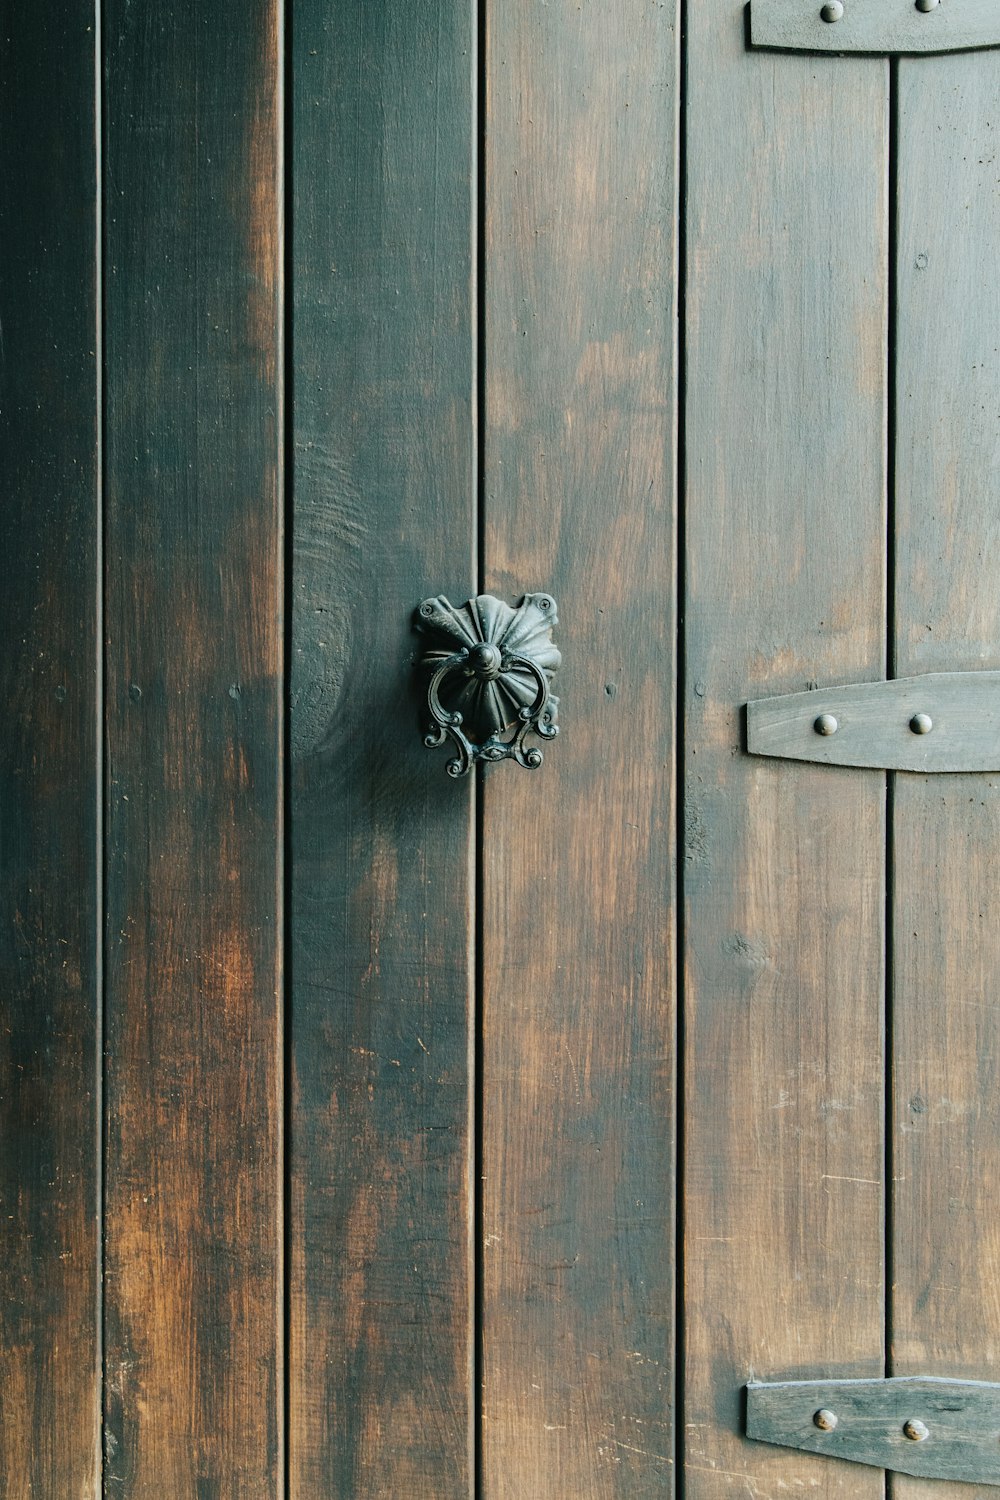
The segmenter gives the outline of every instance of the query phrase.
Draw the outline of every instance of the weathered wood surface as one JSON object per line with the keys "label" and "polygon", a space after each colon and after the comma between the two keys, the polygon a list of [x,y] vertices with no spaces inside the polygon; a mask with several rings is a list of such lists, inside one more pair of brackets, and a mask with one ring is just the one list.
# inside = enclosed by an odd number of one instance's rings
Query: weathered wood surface
{"label": "weathered wood surface", "polygon": [[43,11],[6,2],[0,9],[0,243],[0,552],[2,556],[0,688],[0,1405],[0,1491],[9,1500],[94,1494],[99,1468],[98,987],[97,835],[98,381],[96,227],[95,40],[93,5],[75,2]]}
{"label": "weathered wood surface", "polygon": [[324,1495],[456,1500],[473,1493],[471,1051],[474,893],[472,783],[456,785],[426,748],[412,681],[412,612],[423,598],[443,591],[459,604],[475,592],[476,525],[472,275],[475,31],[471,4],[347,3],[335,6],[307,0],[296,6],[293,33],[295,465],[292,696],[292,874],[294,1095],[291,1140],[291,1495],[302,1500]]}
{"label": "weathered wood surface", "polygon": [[[628,14],[606,0],[520,12],[488,7],[486,60],[485,586],[509,598],[548,588],[560,599],[562,735],[537,774],[490,770],[484,783],[482,957],[483,1425],[479,1487],[486,1500],[629,1500],[671,1492],[674,1440],[674,504],[677,19],[671,7]],[[758,761],[740,747],[740,704],[885,677],[888,65],[747,50],[734,0],[688,6],[683,1308],[686,1499],[810,1491],[876,1500],[879,1471],[749,1443],[741,1435],[740,1390],[748,1378],[882,1375],[884,780],[875,771]],[[107,807],[106,1489],[125,1497],[273,1500],[283,1491],[282,1066],[281,30],[280,0],[257,0],[226,18],[181,0],[156,10],[110,0],[105,9]],[[421,746],[410,610],[427,594],[475,592],[475,14],[472,6],[336,5],[301,0],[293,27],[295,386],[289,1480],[294,1500],[467,1500],[476,1491],[473,1273],[474,795]],[[98,1484],[98,353],[93,15],[4,12],[0,105],[9,147],[0,166],[0,476],[4,481],[4,739],[0,752],[0,1488],[12,1497],[92,1495]],[[1000,964],[1000,796],[995,775],[896,778],[892,837],[891,1367],[896,1374],[988,1375],[1000,1340],[999,1031],[991,987]],[[1000,673],[996,52],[899,63],[896,411],[897,534],[892,672]],[[962,1500],[953,1484],[890,1481],[895,1500]],[[912,26],[953,24],[958,6],[942,6]]]}
{"label": "weathered wood surface", "polygon": [[847,0],[840,19],[831,23],[822,19],[823,0],[750,0],[750,26],[752,41],[757,46],[849,53],[906,54],[945,52],[959,49],[1000,47],[1000,13],[995,0],[947,0],[928,11],[919,10],[914,0]]}
{"label": "weathered wood surface", "polygon": [[943,1475],[952,1480],[987,1485],[1000,1485],[1000,1384],[918,1377],[865,1381],[852,1380],[752,1383],[747,1387],[747,1433],[756,1440],[786,1446],[933,1480]]}
{"label": "weathered wood surface", "polygon": [[[1000,1219],[996,1211],[1000,1171],[1000,1022],[995,993],[1000,960],[1000,903],[996,889],[1000,847],[1000,784],[995,776],[934,780],[898,777],[894,798],[893,1215],[892,1372],[990,1377],[996,1371],[1000,1329]],[[896,668],[898,672],[1000,668],[1000,543],[997,352],[1000,341],[1000,288],[994,258],[1000,235],[998,164],[1000,56],[984,54],[899,65],[898,195]],[[970,1492],[962,1486],[898,1480],[892,1489],[896,1500],[959,1500]]]}
{"label": "weathered wood surface", "polygon": [[746,705],[747,749],[749,753],[821,763],[934,773],[1000,770],[1000,672],[971,671],[930,673],[885,681],[847,685],[761,699]]}
{"label": "weathered wood surface", "polygon": [[189,1496],[258,1500],[278,1496],[282,1482],[281,1240],[281,687],[282,683],[280,29],[278,0],[253,0],[236,10],[185,2],[146,7],[112,0],[105,6],[107,795],[106,1485],[121,1500]]}
{"label": "weathered wood surface", "polygon": [[675,172],[678,32],[674,5],[628,9],[608,0],[584,8],[564,0],[547,7],[489,7],[486,58],[485,469],[486,587],[505,598],[543,587],[559,599],[561,733],[537,774],[496,767],[485,778],[483,830],[483,1495],[490,1500],[637,1500],[673,1489],[674,695]]}
{"label": "weathered wood surface", "polygon": [[741,754],[740,706],[750,698],[884,676],[888,64],[746,51],[741,7],[730,0],[701,0],[688,8],[686,392],[685,947],[683,1225],[685,1351],[684,1468],[686,1500],[796,1492],[872,1500],[882,1492],[882,1474],[748,1442],[742,1435],[741,1390],[747,1379],[882,1375],[884,777],[872,772],[766,761]]}

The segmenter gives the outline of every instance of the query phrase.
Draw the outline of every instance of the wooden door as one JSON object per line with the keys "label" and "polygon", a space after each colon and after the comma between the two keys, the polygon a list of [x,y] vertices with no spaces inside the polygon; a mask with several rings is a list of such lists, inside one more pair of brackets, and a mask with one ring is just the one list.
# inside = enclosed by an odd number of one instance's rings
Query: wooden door
{"label": "wooden door", "polygon": [[[899,58],[752,49],[741,0],[692,3],[256,0],[241,6],[66,0],[3,9],[0,318],[5,633],[0,844],[4,994],[0,1019],[0,1476],[11,1500],[326,1500],[627,1500],[787,1494],[956,1500],[973,1490],[748,1441],[742,1405],[748,1380],[927,1374],[990,1380],[1000,1339],[995,868],[1000,812],[995,775],[915,775],[749,756],[741,716],[748,700],[897,676],[1000,667],[998,155],[999,52]],[[559,602],[561,734],[534,773],[507,764],[455,781],[425,745],[412,612],[422,598],[545,590]]]}

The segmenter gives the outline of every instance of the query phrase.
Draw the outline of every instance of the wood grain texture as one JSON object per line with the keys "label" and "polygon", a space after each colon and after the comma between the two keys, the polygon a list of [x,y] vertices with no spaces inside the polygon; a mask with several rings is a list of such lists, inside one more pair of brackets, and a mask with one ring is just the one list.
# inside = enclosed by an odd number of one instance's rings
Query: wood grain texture
{"label": "wood grain texture", "polygon": [[294,19],[294,347],[295,429],[292,705],[292,892],[294,1096],[290,1366],[292,1495],[461,1500],[473,1484],[471,1118],[473,831],[471,783],[456,785],[445,774],[446,753],[425,750],[413,679],[412,613],[423,598],[443,591],[459,604],[475,592],[475,435],[473,409],[474,12],[471,3],[324,3],[302,0]]}
{"label": "wood grain texture", "polygon": [[[1000,1017],[994,1002],[1000,947],[997,863],[1000,846],[1000,780],[990,775],[943,778],[897,776],[894,801],[894,1168],[892,1372],[990,1379],[1000,1357],[1000,1227],[996,1210],[1000,1162]],[[1000,471],[998,380],[1000,288],[995,272],[995,250],[1000,238],[1000,56],[986,54],[899,65],[896,671],[957,670],[1000,666],[1000,514],[995,503]],[[962,1485],[894,1482],[895,1500],[952,1500],[969,1493]]]}
{"label": "wood grain texture", "polygon": [[10,1500],[93,1496],[99,1467],[97,1164],[99,1153],[97,826],[98,386],[97,351],[95,18],[92,3],[67,3],[42,12],[7,2],[0,7],[0,242],[0,550],[2,554],[0,689],[0,1363],[0,1492]]}
{"label": "wood grain texture", "polygon": [[485,459],[486,587],[512,601],[526,590],[550,589],[559,602],[561,733],[536,774],[501,767],[486,773],[483,836],[483,1278],[484,1420],[482,1494],[490,1500],[607,1500],[669,1494],[673,1487],[674,990],[675,374],[677,28],[674,6],[622,7],[608,0],[585,7],[563,0],[547,7],[490,6],[487,13]]}
{"label": "wood grain texture", "polygon": [[112,0],[105,6],[107,798],[106,1484],[115,1496],[255,1500],[278,1496],[282,1478],[281,1245],[281,692],[282,688],[280,10],[277,0],[253,0],[236,10],[177,1],[153,7]]}
{"label": "wood grain texture", "polygon": [[749,1380],[882,1375],[884,776],[872,772],[750,759],[741,752],[740,705],[750,698],[884,676],[888,69],[884,62],[771,55],[745,51],[742,9],[731,0],[705,0],[688,8],[686,513],[684,1178],[685,1496],[689,1500],[808,1491],[816,1496],[876,1497],[882,1474],[749,1442],[742,1436],[741,1387]]}

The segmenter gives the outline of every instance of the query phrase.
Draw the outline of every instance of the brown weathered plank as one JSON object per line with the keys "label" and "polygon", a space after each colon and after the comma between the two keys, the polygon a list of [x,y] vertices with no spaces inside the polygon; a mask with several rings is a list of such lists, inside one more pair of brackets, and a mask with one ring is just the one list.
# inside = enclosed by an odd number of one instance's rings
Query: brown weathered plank
{"label": "brown weathered plank", "polygon": [[0,9],[0,416],[0,552],[2,556],[0,692],[0,1288],[0,1492],[9,1499],[93,1495],[99,1466],[97,1162],[99,1154],[97,788],[98,430],[95,70],[95,8],[85,0],[45,10],[5,3]]}
{"label": "brown weathered plank", "polygon": [[755,759],[741,753],[740,705],[750,698],[884,676],[885,582],[886,203],[888,64],[745,51],[742,8],[730,0],[701,0],[688,8],[688,141],[686,475],[684,1243],[685,1391],[685,1495],[691,1500],[787,1492],[873,1497],[881,1493],[881,1473],[747,1441],[741,1434],[741,1388],[748,1379],[881,1375],[883,1326],[882,1033],[885,778],[880,773]]}
{"label": "brown weathered plank", "polygon": [[[896,1373],[989,1378],[995,1372],[1000,1326],[1000,1221],[996,1212],[1000,1165],[1000,1018],[994,1001],[1000,949],[997,861],[1000,848],[1000,783],[994,775],[935,780],[898,775],[894,800],[894,1036],[892,1369]],[[982,55],[899,65],[896,667],[898,672],[1000,667],[1000,544],[997,353],[1000,342],[1000,290],[995,263],[1000,234],[998,172],[1000,56]],[[898,1480],[893,1491],[898,1500],[956,1500],[969,1492],[959,1485]]]}
{"label": "brown weathered plank", "polygon": [[472,801],[470,784],[454,784],[445,773],[446,755],[425,750],[412,679],[412,613],[423,598],[443,591],[459,604],[475,591],[475,499],[472,278],[474,9],[470,3],[323,3],[301,0],[293,27],[295,477],[293,594],[292,809],[293,1044],[290,1493],[299,1500],[325,1495],[460,1500],[472,1487],[471,1148]]}
{"label": "brown weathered plank", "polygon": [[485,460],[486,585],[511,601],[526,590],[551,589],[560,607],[562,734],[533,774],[506,765],[486,773],[483,831],[484,1419],[482,1493],[490,1500],[663,1496],[673,1484],[674,698],[676,109],[678,41],[675,6],[623,7],[609,0],[585,7],[563,0],[547,7],[490,6],[487,18]]}
{"label": "brown weathered plank", "polygon": [[152,7],[111,0],[104,12],[105,61],[108,848],[106,1270],[106,1482],[114,1496],[257,1500],[277,1496],[281,1483],[281,807],[282,556],[280,501],[281,419],[280,7],[277,0],[253,0],[238,9],[197,5],[190,0]]}

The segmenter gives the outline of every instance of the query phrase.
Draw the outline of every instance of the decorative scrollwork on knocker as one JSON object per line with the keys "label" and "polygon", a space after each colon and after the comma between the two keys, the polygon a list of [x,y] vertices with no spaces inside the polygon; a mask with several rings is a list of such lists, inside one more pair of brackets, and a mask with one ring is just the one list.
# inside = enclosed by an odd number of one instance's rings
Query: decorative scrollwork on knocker
{"label": "decorative scrollwork on knocker", "polygon": [[551,637],[558,618],[554,599],[546,593],[526,594],[516,608],[490,595],[480,595],[455,608],[443,595],[425,600],[416,610],[415,627],[428,641],[419,665],[428,678],[427,705],[431,723],[423,742],[434,749],[450,739],[457,753],[445,766],[451,778],[463,777],[479,762],[499,762],[510,758],[526,769],[536,769],[544,760],[540,746],[524,744],[529,732],[547,740],[556,737],[558,700],[551,692],[551,679],[562,658]]}

